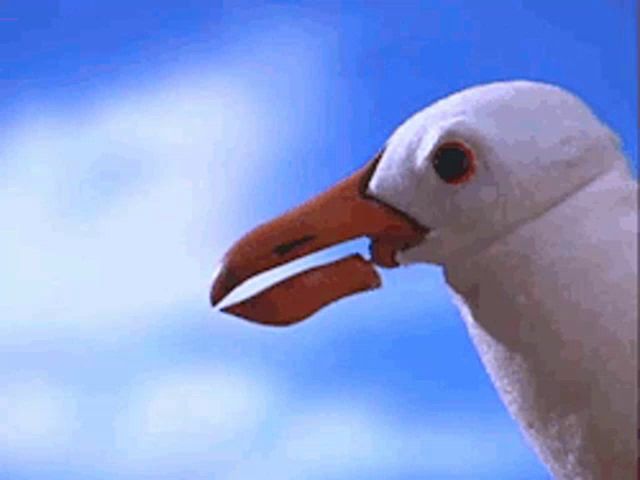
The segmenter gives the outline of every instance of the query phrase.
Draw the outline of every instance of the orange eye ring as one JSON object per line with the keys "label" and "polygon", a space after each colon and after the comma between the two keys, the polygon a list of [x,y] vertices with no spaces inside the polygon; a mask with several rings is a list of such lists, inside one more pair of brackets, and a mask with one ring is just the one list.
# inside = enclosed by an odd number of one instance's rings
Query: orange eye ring
{"label": "orange eye ring", "polygon": [[476,167],[475,156],[472,150],[466,145],[459,141],[450,141],[439,145],[436,151],[432,158],[432,164],[438,176],[446,183],[455,185],[464,183],[470,179],[475,172]]}

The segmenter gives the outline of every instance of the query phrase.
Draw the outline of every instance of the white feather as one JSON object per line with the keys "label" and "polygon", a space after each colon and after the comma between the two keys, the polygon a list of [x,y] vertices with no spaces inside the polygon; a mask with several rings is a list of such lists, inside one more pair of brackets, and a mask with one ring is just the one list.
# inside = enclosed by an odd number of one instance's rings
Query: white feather
{"label": "white feather", "polygon": [[[421,245],[397,255],[402,263],[433,262],[444,265],[446,277],[479,353],[504,402],[554,477],[565,480],[622,480],[636,478],[637,323],[638,319],[637,240],[637,183],[631,177],[616,136],[575,96],[557,87],[533,82],[520,81],[495,83],[469,89],[446,98],[410,118],[393,135],[368,188],[371,194],[407,213],[434,230]],[[476,153],[477,173],[464,185],[450,185],[441,181],[430,166],[430,158],[439,144],[452,139],[464,141]]]}

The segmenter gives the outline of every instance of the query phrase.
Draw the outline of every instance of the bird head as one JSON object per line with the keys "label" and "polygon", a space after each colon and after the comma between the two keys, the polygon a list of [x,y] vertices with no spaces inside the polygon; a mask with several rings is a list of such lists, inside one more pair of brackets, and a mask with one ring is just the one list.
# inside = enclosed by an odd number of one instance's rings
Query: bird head
{"label": "bird head", "polygon": [[582,101],[566,91],[551,85],[526,81],[494,83],[471,88],[442,99],[411,117],[393,133],[368,186],[369,194],[407,214],[429,229],[429,235],[417,247],[398,253],[399,263],[428,262],[442,264],[478,252],[486,245],[564,200],[611,166],[612,156],[606,153],[618,147],[615,135],[594,116]]}
{"label": "bird head", "polygon": [[558,204],[611,167],[610,149],[617,149],[617,137],[592,114],[582,101],[561,88],[528,80],[493,83],[467,89],[440,100],[409,118],[391,136],[377,155],[360,170],[321,195],[246,234],[225,255],[211,291],[211,301],[214,306],[236,287],[252,276],[329,246],[363,236],[371,238],[371,261],[356,256],[303,273],[224,311],[265,324],[287,325],[305,318],[326,304],[352,293],[378,287],[380,282],[372,264],[385,267],[422,262],[443,264],[479,252],[487,245]]}

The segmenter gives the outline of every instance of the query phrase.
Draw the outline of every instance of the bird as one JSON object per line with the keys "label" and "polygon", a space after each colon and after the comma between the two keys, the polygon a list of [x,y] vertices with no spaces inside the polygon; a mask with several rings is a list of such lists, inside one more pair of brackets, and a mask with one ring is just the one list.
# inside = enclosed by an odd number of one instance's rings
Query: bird
{"label": "bird", "polygon": [[378,269],[429,263],[442,266],[446,282],[483,364],[504,405],[550,474],[561,480],[621,480],[640,478],[637,462],[637,325],[638,321],[637,184],[622,150],[620,138],[577,95],[558,85],[531,80],[507,80],[472,86],[442,98],[411,116],[394,131],[377,154],[358,171],[316,197],[243,235],[224,255],[209,294],[214,307],[240,284],[257,274],[329,246],[359,237],[369,237],[371,259],[355,254],[295,275],[245,300],[224,308],[224,312],[261,324],[283,326],[298,323],[340,298],[381,287]]}

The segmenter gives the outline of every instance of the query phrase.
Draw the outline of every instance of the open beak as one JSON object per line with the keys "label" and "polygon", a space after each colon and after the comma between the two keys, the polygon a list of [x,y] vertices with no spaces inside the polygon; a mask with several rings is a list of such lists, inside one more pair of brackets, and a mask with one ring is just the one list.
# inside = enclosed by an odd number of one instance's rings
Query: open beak
{"label": "open beak", "polygon": [[416,245],[422,241],[428,230],[403,213],[367,195],[366,188],[380,158],[380,154],[363,168],[325,192],[277,218],[256,228],[244,236],[227,251],[211,288],[211,302],[214,307],[235,288],[252,276],[338,243],[365,236],[372,240],[371,249],[372,260],[368,261],[356,254],[326,265],[305,271],[276,284],[241,302],[225,307],[223,311],[255,322],[272,325],[288,325],[304,319],[326,305],[346,296],[379,287],[382,283],[372,263],[388,268],[397,266],[394,253]]}

